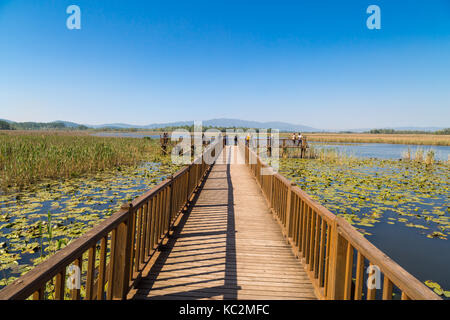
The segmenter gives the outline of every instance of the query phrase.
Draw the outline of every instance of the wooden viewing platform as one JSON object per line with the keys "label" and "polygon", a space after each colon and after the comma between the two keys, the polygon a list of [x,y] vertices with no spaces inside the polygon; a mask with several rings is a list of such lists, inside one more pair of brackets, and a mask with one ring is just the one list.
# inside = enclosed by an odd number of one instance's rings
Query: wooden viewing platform
{"label": "wooden viewing platform", "polygon": [[[0,291],[0,300],[7,299],[98,299],[301,299],[390,300],[397,297],[403,300],[416,299],[440,299],[437,295],[372,244],[345,220],[331,213],[289,180],[277,173],[258,156],[258,150],[240,143],[236,146],[207,145],[203,155],[130,203],[39,265]],[[372,279],[379,279],[378,284],[368,281],[368,270]]]}

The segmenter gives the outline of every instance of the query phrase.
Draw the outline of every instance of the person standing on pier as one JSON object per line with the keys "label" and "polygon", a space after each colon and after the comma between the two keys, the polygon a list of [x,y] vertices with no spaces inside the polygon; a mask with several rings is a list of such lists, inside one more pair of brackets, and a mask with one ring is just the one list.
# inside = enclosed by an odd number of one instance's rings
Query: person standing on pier
{"label": "person standing on pier", "polygon": [[303,137],[301,133],[299,133],[298,138],[298,146],[301,146],[302,145],[302,141]]}
{"label": "person standing on pier", "polygon": [[296,143],[295,144],[296,140],[296,133],[294,133],[296,132],[292,133],[291,139],[293,143],[294,147]]}

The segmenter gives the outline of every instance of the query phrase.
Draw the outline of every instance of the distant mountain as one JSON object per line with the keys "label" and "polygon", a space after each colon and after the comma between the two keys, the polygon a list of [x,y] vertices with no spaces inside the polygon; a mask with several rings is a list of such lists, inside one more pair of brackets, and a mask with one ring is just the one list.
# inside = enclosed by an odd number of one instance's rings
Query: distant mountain
{"label": "distant mountain", "polygon": [[38,130],[61,129],[88,129],[85,127],[83,127],[78,124],[73,122],[61,121],[60,120],[51,122],[17,122],[5,119],[0,119],[0,121],[7,122],[12,129],[23,130]]}
{"label": "distant mountain", "polygon": [[[398,131],[424,131],[431,132],[444,129],[446,127],[388,127],[366,128],[335,130],[329,130],[319,129],[303,125],[290,123],[273,121],[271,122],[262,122],[236,119],[223,118],[213,119],[202,121],[203,126],[218,127],[224,127],[228,128],[237,127],[261,129],[278,129],[282,131],[313,132],[353,132],[358,133],[363,132],[367,132],[373,129],[392,129]],[[85,127],[99,129],[103,128],[122,129],[154,129],[166,127],[171,127],[188,126],[193,125],[194,121],[177,121],[179,122],[160,123],[156,123],[145,125],[134,125],[123,123],[117,123],[94,125],[84,124]],[[59,120],[47,123],[33,122],[16,122],[5,119],[0,119],[9,123],[18,128],[34,129],[45,128],[76,128],[80,126],[80,124],[72,122]]]}
{"label": "distant mountain", "polygon": [[241,127],[250,128],[267,129],[271,128],[274,129],[278,129],[282,131],[291,131],[314,132],[321,131],[323,130],[303,125],[272,121],[274,122],[263,122],[251,121],[235,119],[214,119],[210,120],[204,121],[204,125],[207,126],[230,127]]}
{"label": "distant mountain", "polygon": [[57,120],[58,121],[54,121],[50,123],[61,123],[65,125],[65,127],[71,128],[75,128],[80,126],[81,125],[73,122],[72,122]]}
{"label": "distant mountain", "polygon": [[[214,119],[202,121],[202,126],[221,127],[239,127],[261,129],[270,129],[268,128],[278,129],[284,131],[304,131],[304,132],[321,131],[322,130],[307,126],[287,123],[283,122],[263,122],[251,121],[236,119],[230,119],[223,118],[219,119]],[[194,121],[179,121],[181,122],[160,123],[156,123],[142,126],[119,123],[96,125],[87,125],[85,126],[96,128],[126,128],[149,129],[154,129],[166,127],[188,126],[193,125]]]}

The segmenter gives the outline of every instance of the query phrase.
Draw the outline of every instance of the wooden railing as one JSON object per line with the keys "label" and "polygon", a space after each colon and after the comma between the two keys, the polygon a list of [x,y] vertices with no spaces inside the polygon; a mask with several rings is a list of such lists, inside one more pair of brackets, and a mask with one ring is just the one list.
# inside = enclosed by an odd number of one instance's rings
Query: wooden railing
{"label": "wooden railing", "polygon": [[[205,163],[204,158],[200,157],[149,191],[127,204],[122,206],[120,210],[107,219],[30,271],[0,291],[0,300],[11,299],[27,299],[31,297],[36,300],[45,299],[54,299],[58,300],[71,299],[95,299],[99,300],[108,299],[124,299],[132,285],[139,281],[141,272],[168,234],[179,213],[186,207],[210,166]],[[214,149],[207,150],[215,158]]]}
{"label": "wooden railing", "polygon": [[[293,183],[278,173],[273,173],[273,169],[261,160],[259,156],[241,141],[238,146],[245,155],[245,159],[262,190],[267,202],[282,228],[283,233],[290,244],[294,253],[303,263],[310,279],[314,286],[316,294],[320,299],[332,299],[359,300],[363,298],[370,300],[377,299],[391,300],[396,291],[403,300],[414,299],[442,299],[372,244],[344,219],[336,216],[323,206],[319,204]],[[376,283],[370,282],[370,288],[366,285],[368,276],[375,281],[378,270],[380,271],[379,280],[379,289],[375,288]],[[365,266],[370,266],[371,275],[367,275]],[[266,172],[271,170],[273,174],[262,174],[263,167]],[[383,285],[381,289],[381,276],[383,276]]]}

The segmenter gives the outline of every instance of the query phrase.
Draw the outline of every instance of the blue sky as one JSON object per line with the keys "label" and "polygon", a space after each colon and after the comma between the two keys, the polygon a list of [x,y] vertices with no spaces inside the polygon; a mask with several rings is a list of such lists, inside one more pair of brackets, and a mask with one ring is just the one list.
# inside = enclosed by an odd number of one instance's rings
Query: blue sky
{"label": "blue sky", "polygon": [[[416,1],[330,1],[319,0],[313,1],[197,1],[33,0],[0,0],[0,117],[17,121],[42,121],[63,120],[92,124],[120,122],[140,124],[186,120],[203,120],[223,117],[262,121],[276,120],[330,129],[399,126],[450,126],[450,0]],[[81,9],[82,30],[67,30],[66,25],[66,7],[76,3]],[[376,3],[381,9],[381,30],[369,30],[366,26],[366,7]]]}

